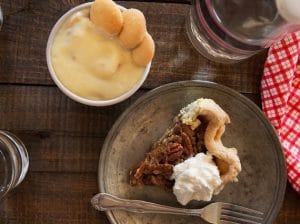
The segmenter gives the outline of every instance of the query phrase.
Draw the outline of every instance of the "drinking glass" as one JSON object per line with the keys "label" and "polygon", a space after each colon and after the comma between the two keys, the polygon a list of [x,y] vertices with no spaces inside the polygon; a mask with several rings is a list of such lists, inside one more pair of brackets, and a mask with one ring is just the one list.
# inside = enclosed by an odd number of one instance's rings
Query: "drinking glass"
{"label": "drinking glass", "polygon": [[[11,190],[20,184],[23,180],[28,170],[29,162],[28,154],[26,148],[19,138],[13,134],[7,131],[0,130],[0,200]],[[3,23],[3,16],[2,11],[0,5],[0,31]]]}
{"label": "drinking glass", "polygon": [[20,184],[24,178],[28,170],[29,162],[28,154],[26,149],[24,145],[18,137],[13,134],[9,132],[0,130],[0,200],[11,190]]}
{"label": "drinking glass", "polygon": [[193,45],[202,55],[211,60],[222,63],[233,63],[247,58],[266,48],[270,47],[273,43],[281,39],[286,34],[300,29],[300,6],[298,0],[206,0],[192,0],[190,10],[187,19],[187,33],[190,40]]}

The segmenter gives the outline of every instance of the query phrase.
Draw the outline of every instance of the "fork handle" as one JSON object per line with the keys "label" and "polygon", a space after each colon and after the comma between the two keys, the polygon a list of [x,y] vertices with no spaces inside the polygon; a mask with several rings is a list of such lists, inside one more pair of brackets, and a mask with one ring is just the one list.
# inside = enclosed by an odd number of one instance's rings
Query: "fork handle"
{"label": "fork handle", "polygon": [[201,217],[201,210],[199,209],[185,209],[166,206],[144,201],[136,200],[132,200],[122,199],[112,195],[104,193],[99,193],[92,198],[91,202],[94,208],[100,211],[114,210],[118,209],[119,210],[123,210],[138,213],[152,213],[167,214],[184,215],[188,215],[197,216]]}

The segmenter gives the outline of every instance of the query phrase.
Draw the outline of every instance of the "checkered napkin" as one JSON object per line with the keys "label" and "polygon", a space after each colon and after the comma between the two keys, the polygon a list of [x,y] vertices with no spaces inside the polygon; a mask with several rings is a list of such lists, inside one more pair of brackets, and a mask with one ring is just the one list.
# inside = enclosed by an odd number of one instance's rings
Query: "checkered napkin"
{"label": "checkered napkin", "polygon": [[300,193],[300,31],[295,33],[289,34],[281,41],[270,48],[268,57],[267,58],[261,83],[261,94],[263,111],[274,126],[277,131],[285,154],[289,181],[297,192]]}

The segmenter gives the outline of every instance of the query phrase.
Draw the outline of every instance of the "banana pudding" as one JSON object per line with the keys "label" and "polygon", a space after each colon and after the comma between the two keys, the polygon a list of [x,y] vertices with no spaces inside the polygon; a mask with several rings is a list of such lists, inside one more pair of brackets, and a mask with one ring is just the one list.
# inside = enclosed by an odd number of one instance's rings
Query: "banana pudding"
{"label": "banana pudding", "polygon": [[[142,33],[137,40],[131,40],[130,49],[123,45],[124,39],[123,14],[127,11],[131,11],[136,9],[121,10],[112,0],[98,1],[96,0],[89,9],[84,9],[71,15],[63,24],[56,34],[51,49],[51,62],[56,75],[63,86],[78,96],[86,99],[95,100],[110,100],[118,97],[124,94],[133,88],[143,77],[146,67],[150,62],[154,55],[154,42],[146,31],[146,23]],[[142,12],[137,10],[139,17],[144,18]],[[142,54],[146,53],[144,57],[137,57],[138,54]],[[114,25],[109,22],[114,20]],[[135,30],[135,26],[130,29]],[[149,46],[144,46],[146,42]]]}

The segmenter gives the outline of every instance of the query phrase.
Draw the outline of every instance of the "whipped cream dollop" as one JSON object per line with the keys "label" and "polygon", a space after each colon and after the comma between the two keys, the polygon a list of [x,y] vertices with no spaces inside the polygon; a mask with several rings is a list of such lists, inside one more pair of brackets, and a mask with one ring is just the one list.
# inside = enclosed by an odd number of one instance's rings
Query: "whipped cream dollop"
{"label": "whipped cream dollop", "polygon": [[197,200],[210,201],[213,195],[217,193],[215,191],[222,183],[219,171],[216,165],[213,160],[212,155],[203,153],[199,153],[194,157],[190,158],[181,163],[177,164],[173,169],[173,174],[171,179],[175,179],[175,183],[173,188],[173,192],[176,196],[178,201],[184,206],[192,200]]}

